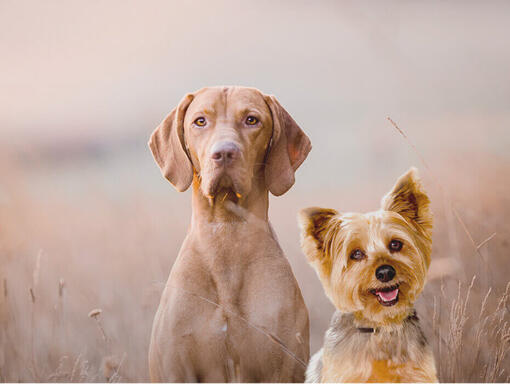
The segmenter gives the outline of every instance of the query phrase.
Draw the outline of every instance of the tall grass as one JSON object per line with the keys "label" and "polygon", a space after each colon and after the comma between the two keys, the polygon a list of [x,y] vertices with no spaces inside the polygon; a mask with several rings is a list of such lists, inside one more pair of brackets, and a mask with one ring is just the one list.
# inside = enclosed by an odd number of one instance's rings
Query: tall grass
{"label": "tall grass", "polygon": [[[387,116],[387,119],[414,152],[422,165],[442,195],[449,215],[453,215],[465,235],[464,241],[468,241],[467,249],[472,256],[478,259],[478,264],[483,267],[475,273],[471,272],[472,276],[470,281],[466,279],[469,275],[463,275],[464,279],[457,279],[457,292],[445,289],[444,277],[451,275],[455,276],[455,270],[448,268],[437,272],[435,277],[440,279],[439,291],[433,298],[433,318],[432,329],[435,354],[438,366],[438,374],[441,381],[450,382],[485,382],[510,381],[510,368],[505,364],[510,351],[510,326],[509,322],[510,278],[506,279],[506,287],[500,297],[491,297],[494,283],[500,289],[499,282],[492,282],[489,276],[491,260],[481,252],[498,233],[493,233],[477,244],[474,237],[455,206],[454,201],[441,181],[432,171],[430,167],[415,145],[394,120]],[[462,251],[458,249],[454,254],[443,256],[444,266],[458,266],[466,262],[466,258],[456,260],[455,255],[459,256]],[[480,274],[484,279],[477,289],[478,297],[473,299],[475,283]],[[455,229],[450,219],[448,231],[450,240],[456,238]],[[476,308],[480,308],[478,317],[476,313]],[[437,289],[437,284],[428,291]],[[453,241],[453,245],[457,245],[457,241]]]}
{"label": "tall grass", "polygon": [[[139,187],[118,199],[92,183],[85,193],[71,192],[47,193],[35,188],[31,181],[35,171],[4,165],[0,199],[0,381],[49,381],[70,382],[93,381],[148,381],[147,355],[151,326],[161,292],[184,235],[189,217],[189,196],[168,191],[168,195],[155,195]],[[417,304],[418,312],[434,352],[441,381],[509,381],[510,353],[510,291],[508,261],[510,242],[510,202],[507,197],[510,185],[501,175],[509,174],[510,167],[503,164],[482,165],[477,169],[461,170],[431,165],[422,175],[432,198],[435,221],[433,252],[430,279]],[[276,204],[271,216],[280,241],[293,267],[310,312],[312,353],[320,346],[333,309],[325,297],[320,283],[299,249],[295,212],[303,205],[304,195],[291,194]],[[316,190],[305,199],[337,201],[341,199],[372,207],[380,197],[367,193],[357,196],[350,190],[332,191]],[[370,179],[360,190],[371,191]],[[392,185],[389,179],[384,188]]]}

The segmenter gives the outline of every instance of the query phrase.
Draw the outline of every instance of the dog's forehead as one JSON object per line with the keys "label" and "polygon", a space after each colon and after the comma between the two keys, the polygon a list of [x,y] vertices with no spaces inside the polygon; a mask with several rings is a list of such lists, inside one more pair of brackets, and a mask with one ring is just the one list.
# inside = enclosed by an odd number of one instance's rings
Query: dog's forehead
{"label": "dog's forehead", "polygon": [[228,103],[234,105],[239,104],[246,105],[263,106],[267,108],[267,105],[260,91],[253,88],[241,87],[233,87],[227,95],[228,99]]}
{"label": "dog's forehead", "polygon": [[229,112],[231,113],[239,110],[254,108],[262,113],[266,112],[269,113],[269,109],[261,92],[254,88],[244,87],[210,87],[199,90],[195,95],[193,101],[189,107],[189,112],[202,111],[213,113]]}
{"label": "dog's forehead", "polygon": [[408,224],[401,216],[394,212],[380,210],[366,213],[347,213],[341,216],[342,229],[358,234],[359,235],[364,234],[379,235],[390,232],[399,231],[408,228]]}
{"label": "dog's forehead", "polygon": [[378,210],[359,215],[365,219],[360,221],[373,231],[375,230],[379,231],[387,229],[391,229],[397,226],[400,226],[406,222],[401,217],[401,216],[391,211]]}

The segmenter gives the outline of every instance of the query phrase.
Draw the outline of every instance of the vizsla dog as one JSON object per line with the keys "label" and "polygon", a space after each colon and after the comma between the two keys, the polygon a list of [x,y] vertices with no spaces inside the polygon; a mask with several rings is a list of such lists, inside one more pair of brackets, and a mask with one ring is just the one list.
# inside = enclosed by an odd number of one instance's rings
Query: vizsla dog
{"label": "vizsla dog", "polygon": [[232,381],[255,382],[303,382],[309,355],[309,323],[307,310],[291,268],[268,221],[268,191],[279,197],[294,185],[294,173],[307,156],[311,146],[309,139],[273,96],[265,95],[256,89],[243,87],[211,87],[188,94],[154,131],[149,142],[153,155],[163,174],[180,192],[192,185],[192,218],[186,237],[172,269],[154,320],[149,353],[150,377],[154,381],[191,382],[221,382]]}

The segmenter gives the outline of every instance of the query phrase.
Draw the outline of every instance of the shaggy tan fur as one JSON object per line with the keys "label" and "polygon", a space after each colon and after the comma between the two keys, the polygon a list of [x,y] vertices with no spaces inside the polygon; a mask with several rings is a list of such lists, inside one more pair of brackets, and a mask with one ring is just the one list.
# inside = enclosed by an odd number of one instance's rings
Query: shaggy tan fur
{"label": "shaggy tan fur", "polygon": [[[392,381],[437,381],[433,355],[420,329],[413,305],[418,295],[423,289],[430,261],[432,226],[432,216],[427,195],[414,168],[399,178],[391,191],[383,198],[380,211],[363,214],[354,213],[340,214],[333,209],[309,208],[301,211],[299,218],[302,231],[302,247],[310,263],[316,270],[327,295],[338,310],[325,337],[324,347],[312,358],[307,371],[307,381],[356,381],[360,382],[373,381],[383,382]],[[382,266],[391,266],[395,272],[394,277],[384,282],[376,277],[376,271]],[[387,301],[381,298],[380,292],[392,292],[397,298]]]}

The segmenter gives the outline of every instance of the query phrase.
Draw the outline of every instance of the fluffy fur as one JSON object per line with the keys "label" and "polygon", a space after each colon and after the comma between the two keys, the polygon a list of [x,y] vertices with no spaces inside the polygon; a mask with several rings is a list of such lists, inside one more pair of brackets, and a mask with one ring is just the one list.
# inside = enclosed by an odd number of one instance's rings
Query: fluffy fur
{"label": "fluffy fur", "polygon": [[[377,211],[364,214],[356,213],[341,214],[334,210],[315,207],[302,210],[299,216],[303,250],[309,262],[315,269],[324,287],[326,294],[338,310],[326,334],[323,348],[312,358],[307,371],[307,382],[350,382],[437,381],[435,365],[432,353],[420,328],[414,308],[414,301],[423,289],[430,261],[432,226],[432,216],[429,199],[414,168],[399,178],[391,191],[382,199],[381,208]],[[381,276],[382,266],[393,271],[394,275]]]}

